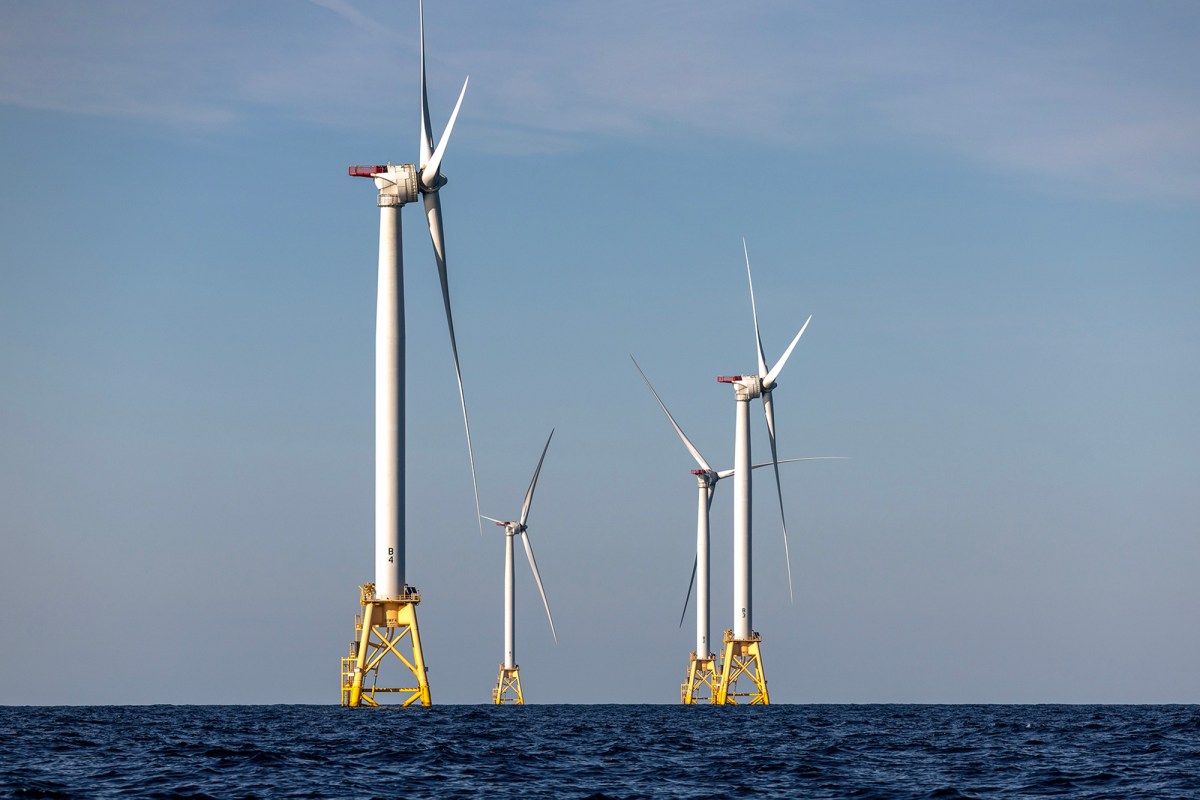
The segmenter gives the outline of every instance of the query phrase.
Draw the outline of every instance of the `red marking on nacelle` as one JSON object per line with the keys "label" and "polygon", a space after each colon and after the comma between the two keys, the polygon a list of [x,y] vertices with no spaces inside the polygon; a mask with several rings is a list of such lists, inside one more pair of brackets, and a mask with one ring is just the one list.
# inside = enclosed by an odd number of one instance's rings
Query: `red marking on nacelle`
{"label": "red marking on nacelle", "polygon": [[348,176],[357,177],[373,177],[377,174],[382,173],[387,171],[387,165],[353,165],[348,168]]}
{"label": "red marking on nacelle", "polygon": [[494,525],[495,524],[498,526],[506,527],[511,524],[511,522],[507,522],[495,521]]}
{"label": "red marking on nacelle", "polygon": [[716,378],[717,382],[722,383],[732,383],[741,380],[743,376],[738,375],[736,376],[719,376]]}
{"label": "red marking on nacelle", "polygon": [[707,471],[702,469],[691,469],[691,474],[698,476],[707,474]]}

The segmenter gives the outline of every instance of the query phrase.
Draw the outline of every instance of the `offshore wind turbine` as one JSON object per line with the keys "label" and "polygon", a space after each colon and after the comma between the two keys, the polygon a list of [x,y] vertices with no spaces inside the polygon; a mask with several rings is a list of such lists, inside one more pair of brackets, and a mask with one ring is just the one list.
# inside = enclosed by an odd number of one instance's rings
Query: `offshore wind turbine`
{"label": "offshore wind turbine", "polygon": [[493,704],[500,705],[507,703],[524,704],[518,666],[515,656],[515,609],[514,538],[520,537],[547,614],[553,638],[557,642],[553,619],[528,534],[527,522],[536,485],[554,430],[552,429],[538,462],[527,490],[518,521],[504,521],[481,515],[483,519],[491,521],[505,529],[504,631],[504,661],[500,664],[497,684],[492,690]]}
{"label": "offshore wind turbine", "polygon": [[[416,617],[420,594],[405,581],[405,485],[404,454],[405,356],[401,208],[422,198],[437,266],[464,422],[477,512],[479,504],[470,432],[450,302],[440,197],[447,180],[440,167],[466,90],[465,82],[440,140],[435,143],[431,129],[426,84],[423,10],[420,6],[420,164],[349,166],[349,176],[371,178],[377,188],[380,217],[375,360],[375,581],[360,587],[361,614],[356,619],[356,638],[350,656],[342,659],[342,705],[377,705],[375,694],[393,692],[403,694],[402,705],[431,703]],[[390,687],[378,686],[379,667],[390,652],[411,672],[416,686]],[[412,658],[406,658],[399,648],[408,637]]]}
{"label": "offshore wind turbine", "polygon": [[[631,359],[684,445],[700,468],[690,471],[696,477],[698,490],[696,555],[680,622],[682,626],[694,584],[696,588],[696,648],[690,656],[687,680],[681,686],[681,700],[684,705],[716,700],[718,679],[716,657],[709,647],[710,618],[710,510],[718,481],[734,475],[735,469],[715,471],[685,434],[637,362],[631,354]],[[806,457],[779,460],[778,463],[819,460],[839,460],[843,457]],[[775,461],[751,465],[751,470],[773,465]]]}
{"label": "offshore wind turbine", "polygon": [[[758,360],[758,374],[717,377],[717,382],[733,384],[735,399],[735,432],[733,490],[733,627],[725,633],[721,671],[716,699],[717,704],[735,704],[737,696],[748,698],[750,704],[770,704],[761,655],[761,637],[753,628],[751,550],[752,539],[751,516],[751,445],[749,433],[749,404],[753,399],[762,398],[768,430],[781,513],[783,517],[782,491],[779,479],[775,424],[772,396],[780,373],[811,320],[810,315],[773,368],[768,368],[759,329],[747,248],[743,239],[754,321]],[[754,691],[739,693],[735,691],[737,679],[744,675],[754,682]],[[784,541],[790,593],[791,585],[790,554],[787,547],[786,519],[784,518]]]}
{"label": "offshore wind turbine", "polygon": [[[696,631],[695,648],[690,655],[687,681],[681,685],[681,699],[684,704],[695,704],[698,700],[715,698],[717,673],[715,667],[715,655],[710,648],[710,607],[709,593],[710,567],[709,514],[716,484],[722,475],[713,469],[687,437],[669,411],[640,366],[631,354],[631,359],[688,451],[700,467],[691,472],[696,478],[698,492],[697,515],[696,555],[691,578],[696,584]],[[688,598],[691,593],[691,583],[689,583]],[[688,604],[685,599],[684,616]]]}

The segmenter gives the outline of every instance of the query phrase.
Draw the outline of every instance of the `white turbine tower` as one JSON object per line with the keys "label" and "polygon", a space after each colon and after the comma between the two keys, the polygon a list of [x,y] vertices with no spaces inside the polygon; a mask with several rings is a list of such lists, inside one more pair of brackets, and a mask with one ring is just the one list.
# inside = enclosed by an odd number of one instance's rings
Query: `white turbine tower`
{"label": "white turbine tower", "polygon": [[[696,586],[696,648],[691,654],[687,681],[681,685],[681,700],[685,704],[716,700],[717,687],[716,659],[710,648],[710,557],[710,510],[718,481],[734,475],[735,469],[715,471],[684,433],[643,371],[631,354],[631,359],[684,445],[700,468],[691,471],[696,478],[698,487],[696,555],[680,622],[681,627],[691,597],[692,585]],[[805,457],[780,460],[776,463],[822,460],[840,460],[844,457]],[[770,466],[777,462],[753,464],[752,469]]]}
{"label": "white turbine tower", "polygon": [[[414,608],[421,601],[418,593],[405,582],[404,500],[405,496],[404,446],[405,363],[401,207],[422,197],[437,265],[467,438],[477,514],[479,507],[471,440],[450,302],[439,191],[448,182],[440,167],[467,87],[466,80],[440,141],[434,144],[428,108],[422,7],[420,11],[420,164],[350,166],[350,176],[372,178],[377,188],[380,216],[375,365],[376,394],[375,403],[376,444],[375,451],[375,582],[361,587],[362,616],[356,621],[357,635],[352,657],[343,659],[343,705],[376,704],[376,692],[400,692],[408,695],[402,704],[431,704]],[[391,690],[377,685],[379,665],[390,651],[412,672],[417,686]],[[411,639],[412,659],[407,661],[396,647],[406,635]],[[369,674],[373,684],[364,691],[364,681]]]}
{"label": "white turbine tower", "polygon": [[[776,387],[779,374],[811,320],[811,314],[773,368],[767,367],[759,330],[751,277],[750,288],[758,357],[758,373],[754,375],[720,376],[718,382],[733,384],[735,396],[734,496],[733,501],[733,628],[725,634],[721,676],[716,700],[717,704],[736,703],[736,697],[747,697],[751,704],[769,704],[769,698],[760,647],[761,637],[753,630],[751,556],[751,445],[749,433],[749,402],[757,397],[763,399],[781,512],[783,517],[782,492],[779,477],[774,414],[771,394]],[[754,680],[755,690],[747,693],[734,692],[737,679],[744,675]],[[785,517],[784,520],[784,542],[790,594],[792,586]],[[750,275],[748,255],[744,242],[748,279]]]}
{"label": "white turbine tower", "polygon": [[504,521],[485,516],[481,517],[505,528],[504,635],[504,660],[500,665],[497,683],[492,692],[493,703],[499,705],[507,703],[524,704],[518,666],[515,656],[515,591],[514,568],[514,538],[520,536],[547,614],[554,639],[557,643],[556,631],[529,537],[527,523],[533,496],[544,459],[554,432],[552,430],[540,457],[527,491],[518,521]]}

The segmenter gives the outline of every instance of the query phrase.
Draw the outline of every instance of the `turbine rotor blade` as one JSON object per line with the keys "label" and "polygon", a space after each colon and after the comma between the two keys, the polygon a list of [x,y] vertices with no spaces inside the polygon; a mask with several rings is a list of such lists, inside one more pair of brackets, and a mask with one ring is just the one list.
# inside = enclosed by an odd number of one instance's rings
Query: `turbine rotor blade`
{"label": "turbine rotor blade", "polygon": [[423,2],[419,2],[420,26],[420,83],[421,105],[420,156],[419,168],[423,171],[430,159],[433,151],[431,126],[427,95],[423,16]]}
{"label": "turbine rotor blade", "polygon": [[663,402],[631,353],[630,357],[650,390],[666,415],[685,446],[702,469],[712,473],[712,468],[686,436]]}
{"label": "turbine rotor blade", "polygon": [[434,152],[422,169],[421,174],[421,182],[426,188],[433,189],[438,187],[440,182],[440,166],[462,103],[469,80],[469,76],[465,81],[451,116]]}
{"label": "turbine rotor blade", "polygon": [[751,298],[753,316],[755,329],[759,371],[758,374],[760,378],[764,378],[768,373],[765,360],[765,355],[761,340],[757,316],[755,299],[748,255],[748,250],[745,238],[743,239],[744,252]]}
{"label": "turbine rotor blade", "polygon": [[681,615],[679,626],[681,629],[683,624],[690,601],[693,586],[695,582],[698,564],[698,556],[694,561],[685,601]]}
{"label": "turbine rotor blade", "polygon": [[540,594],[546,611],[554,640],[557,644],[557,638],[553,620],[544,588],[536,562],[531,543],[527,530],[521,533],[522,541]]}
{"label": "turbine rotor blade", "polygon": [[[438,192],[424,193],[424,203],[439,276],[455,371],[465,428],[477,516],[481,516],[477,481],[469,422],[453,320],[447,274],[440,200]],[[480,522],[479,531],[482,537],[482,527]]]}
{"label": "turbine rotor blade", "polygon": [[780,459],[776,462],[765,462],[752,465],[752,469],[756,469],[777,464],[791,463],[804,461],[827,460],[848,460],[848,457],[837,457],[826,456],[822,457],[805,457],[784,459]]}
{"label": "turbine rotor blade", "polygon": [[[806,457],[783,459],[779,459],[778,462],[764,462],[752,465],[751,469],[757,469],[770,466],[776,463],[781,464],[804,461],[825,460],[848,460],[849,457],[826,457]],[[736,470],[732,469],[727,469],[716,473],[717,477],[721,479],[730,477],[735,474]]]}
{"label": "turbine rotor blade", "polygon": [[775,436],[775,430],[773,410],[773,400],[770,389],[761,393],[761,397],[769,436],[773,448],[772,452],[773,456],[771,463],[777,464],[778,460],[775,456],[774,446]]}
{"label": "turbine rotor blade", "polygon": [[764,390],[767,391],[774,387],[777,378],[796,345],[805,331],[812,317],[811,313],[808,318],[777,363],[766,375],[762,380]]}
{"label": "turbine rotor blade", "polygon": [[[552,429],[538,462],[526,494],[522,508],[519,524],[522,528],[526,524],[532,500],[536,485],[545,456],[554,433],[554,429]],[[532,560],[532,552],[530,549],[530,557]]]}
{"label": "turbine rotor blade", "polygon": [[498,525],[503,525],[507,524],[503,521],[481,514],[480,518],[488,520]]}
{"label": "turbine rotor blade", "polygon": [[767,424],[772,455],[772,464],[776,481],[783,533],[788,580],[790,602],[794,603],[793,584],[790,563],[790,554],[787,535],[786,520],[782,495],[781,483],[778,465],[777,450],[772,400],[769,390],[762,394],[763,405]]}

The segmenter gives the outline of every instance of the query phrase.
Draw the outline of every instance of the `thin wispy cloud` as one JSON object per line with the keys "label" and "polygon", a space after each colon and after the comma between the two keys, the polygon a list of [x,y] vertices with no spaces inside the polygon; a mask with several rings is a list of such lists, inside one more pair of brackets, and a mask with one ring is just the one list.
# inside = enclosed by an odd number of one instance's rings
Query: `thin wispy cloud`
{"label": "thin wispy cloud", "polygon": [[99,4],[63,0],[56,2],[5,5],[0,30],[0,104],[70,113],[130,119],[194,133],[214,134],[268,115],[328,123],[359,118],[382,87],[393,83],[388,63],[397,59],[395,32],[339,0],[317,3],[199,3],[163,4],[130,0]]}
{"label": "thin wispy cloud", "polygon": [[331,11],[344,19],[360,31],[374,37],[390,33],[388,29],[379,21],[368,16],[347,0],[310,0],[313,4]]}
{"label": "thin wispy cloud", "polygon": [[[743,145],[803,146],[853,140],[895,141],[948,150],[996,169],[1052,178],[1119,195],[1195,200],[1200,196],[1200,89],[1194,43],[1200,36],[1200,11],[1187,4],[1119,5],[1097,4],[845,4],[673,2],[649,5],[625,0],[607,3],[564,3],[514,9],[487,3],[430,3],[426,11],[433,106],[469,72],[474,75],[468,106],[478,145],[513,153],[585,148],[600,140],[670,141],[689,136],[729,138],[733,154]],[[9,3],[0,35],[0,102],[11,105],[112,116],[218,131],[264,114],[322,124],[359,127],[376,125],[380,99],[415,95],[416,7],[410,4],[316,0],[308,4]]]}

